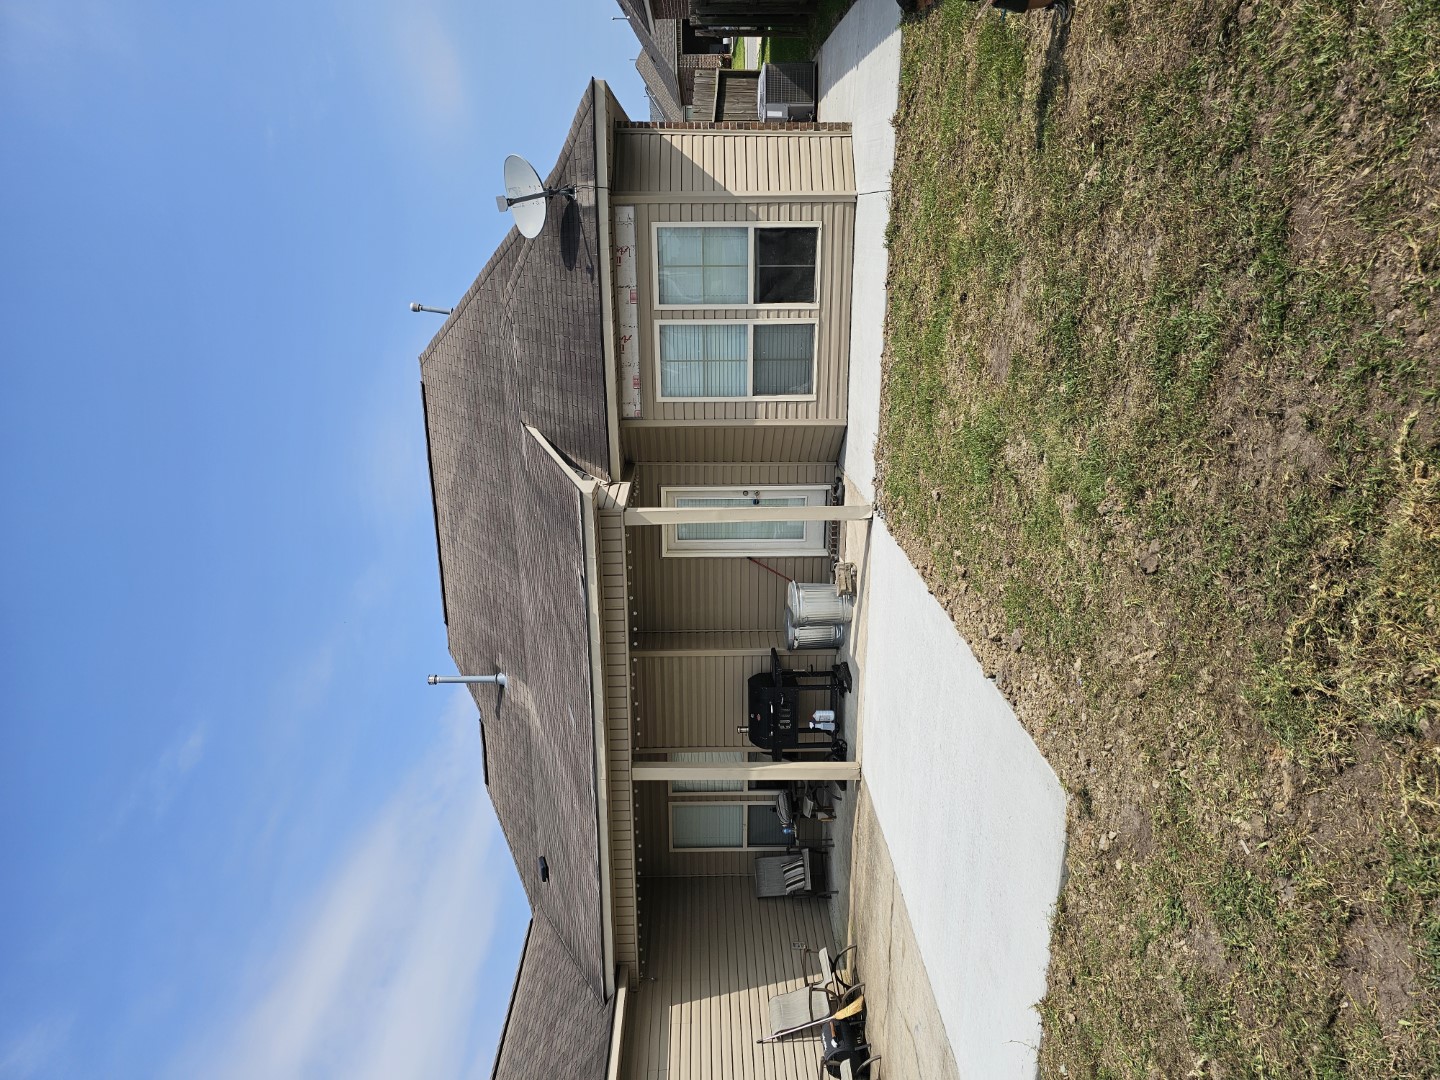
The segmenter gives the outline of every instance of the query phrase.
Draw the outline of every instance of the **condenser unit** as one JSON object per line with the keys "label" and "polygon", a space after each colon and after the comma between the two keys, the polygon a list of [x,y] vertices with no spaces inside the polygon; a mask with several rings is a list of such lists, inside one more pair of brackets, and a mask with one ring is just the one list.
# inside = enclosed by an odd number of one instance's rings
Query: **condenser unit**
{"label": "condenser unit", "polygon": [[761,121],[810,121],[815,119],[817,72],[816,64],[812,62],[785,62],[764,64],[760,74],[758,90],[758,114]]}

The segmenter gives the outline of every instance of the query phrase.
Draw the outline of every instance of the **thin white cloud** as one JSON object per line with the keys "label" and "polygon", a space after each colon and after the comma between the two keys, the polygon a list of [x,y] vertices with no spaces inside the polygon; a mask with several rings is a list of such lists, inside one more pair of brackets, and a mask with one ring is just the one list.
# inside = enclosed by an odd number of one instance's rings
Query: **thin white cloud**
{"label": "thin white cloud", "polygon": [[203,757],[208,736],[208,722],[202,719],[188,732],[167,748],[152,770],[149,780],[151,807],[154,816],[157,820],[165,814],[186,778]]}
{"label": "thin white cloud", "polygon": [[24,1080],[39,1075],[53,1065],[67,1043],[73,1023],[73,1017],[51,1017],[32,1025],[0,1043],[0,1077],[4,1080]]}
{"label": "thin white cloud", "polygon": [[0,0],[0,98],[5,98],[9,107],[44,114],[67,111],[82,104],[82,89],[98,64],[115,77],[116,72],[137,70],[140,56],[136,31],[122,5],[96,0],[67,0],[63,2],[35,3],[31,0]]}
{"label": "thin white cloud", "polygon": [[394,38],[404,70],[410,75],[427,122],[439,129],[449,128],[463,119],[468,103],[464,73],[457,42],[441,13],[415,4],[407,4],[391,9],[395,19]]}
{"label": "thin white cloud", "polygon": [[101,835],[102,839],[109,839],[118,833],[141,808],[148,805],[153,820],[158,821],[165,816],[189,775],[203,758],[208,737],[208,719],[201,719],[188,729],[180,733],[161,753],[156,760],[136,777],[115,811],[109,818]]}
{"label": "thin white cloud", "polygon": [[[470,129],[476,94],[474,78],[487,62],[481,50],[467,49],[456,27],[462,24],[466,5],[455,0],[410,0],[406,3],[349,6],[345,21],[350,31],[353,59],[361,64],[379,101],[386,103],[389,123],[397,123],[424,148],[448,152],[456,141],[456,132]],[[411,142],[407,157],[417,148]]]}
{"label": "thin white cloud", "polygon": [[279,684],[276,697],[287,717],[308,713],[330,699],[330,690],[336,674],[336,660],[338,648],[338,632],[329,640],[322,642],[296,663]]}
{"label": "thin white cloud", "polygon": [[133,27],[127,23],[121,6],[99,0],[74,0],[37,4],[23,0],[0,0],[0,27],[4,27],[5,55],[16,57],[28,54],[35,63],[53,66],[58,59],[89,59],[99,55],[133,57],[136,52],[136,35]]}
{"label": "thin white cloud", "polygon": [[493,844],[499,831],[474,769],[475,710],[467,694],[455,694],[443,718],[444,735],[356,839],[349,855],[318,889],[307,914],[262,967],[270,975],[224,1029],[186,1054],[175,1075],[229,1078],[345,1077],[438,1077],[458,1075],[464,1066],[475,1007],[482,985],[480,972],[492,939],[499,897],[492,870],[508,860]]}

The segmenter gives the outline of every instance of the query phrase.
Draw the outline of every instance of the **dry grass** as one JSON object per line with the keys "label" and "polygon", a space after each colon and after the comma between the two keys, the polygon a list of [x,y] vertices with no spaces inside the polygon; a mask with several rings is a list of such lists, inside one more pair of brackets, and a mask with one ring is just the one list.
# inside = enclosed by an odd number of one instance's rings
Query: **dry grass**
{"label": "dry grass", "polygon": [[890,310],[881,441],[881,501],[890,525],[1008,695],[1072,795],[1069,876],[1057,917],[1041,1067],[1047,1076],[1437,1076],[1440,1071],[1440,451],[1437,435],[1440,342],[1434,305],[1440,269],[1440,3],[1184,3],[1154,9],[1096,0],[1059,32],[1048,15],[1008,19],[951,0],[905,29],[891,240]]}

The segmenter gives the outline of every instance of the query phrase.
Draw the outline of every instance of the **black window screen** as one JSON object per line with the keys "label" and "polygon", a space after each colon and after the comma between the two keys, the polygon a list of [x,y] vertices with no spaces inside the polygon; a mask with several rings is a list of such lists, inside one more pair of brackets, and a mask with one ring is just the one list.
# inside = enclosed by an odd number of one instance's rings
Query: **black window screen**
{"label": "black window screen", "polygon": [[816,298],[815,285],[818,229],[806,228],[757,228],[755,235],[756,268],[755,275],[755,300],[756,304],[814,303]]}

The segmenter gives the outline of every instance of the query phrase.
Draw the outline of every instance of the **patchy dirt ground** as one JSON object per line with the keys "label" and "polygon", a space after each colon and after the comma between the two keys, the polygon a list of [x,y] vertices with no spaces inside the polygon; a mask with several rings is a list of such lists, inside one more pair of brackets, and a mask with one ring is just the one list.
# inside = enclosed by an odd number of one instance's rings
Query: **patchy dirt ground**
{"label": "patchy dirt ground", "polygon": [[892,206],[890,308],[880,450],[880,502],[888,523],[1017,710],[1071,794],[1069,877],[1056,920],[1041,1069],[1048,1076],[1440,1076],[1440,332],[1440,4],[1184,2],[1160,9],[1082,0],[1069,27],[946,0],[906,24]]}

